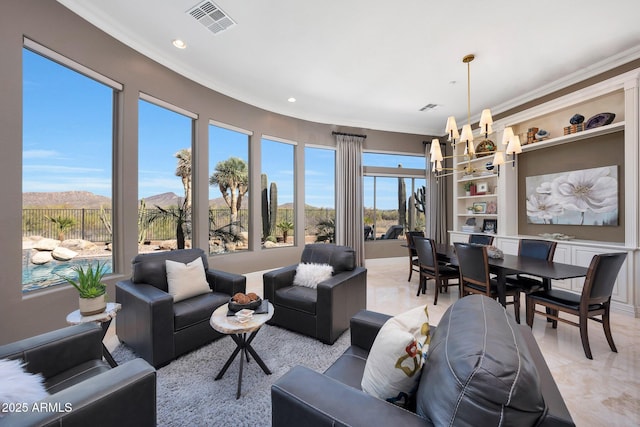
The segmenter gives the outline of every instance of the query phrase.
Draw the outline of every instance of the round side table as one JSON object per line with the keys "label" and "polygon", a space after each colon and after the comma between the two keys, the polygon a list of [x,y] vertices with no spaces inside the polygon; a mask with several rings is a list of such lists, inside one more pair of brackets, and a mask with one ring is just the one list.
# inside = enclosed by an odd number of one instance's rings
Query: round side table
{"label": "round side table", "polygon": [[[103,331],[103,339],[114,317],[115,318],[117,313],[121,308],[121,303],[107,303],[105,311],[94,315],[86,316],[81,315],[79,309],[68,314],[66,318],[67,323],[74,325],[91,322],[100,323]],[[102,345],[103,349],[103,355],[111,367],[119,366],[103,343]]]}
{"label": "round side table", "polygon": [[[259,330],[266,322],[272,318],[274,311],[274,307],[270,302],[266,301],[268,305],[268,312],[261,314],[254,314],[250,320],[244,323],[240,323],[235,316],[228,316],[228,304],[224,304],[214,311],[210,319],[210,325],[218,332],[229,335],[233,339],[237,346],[215,379],[216,380],[221,379],[239,352],[240,354],[240,364],[236,399],[240,398],[244,358],[249,362],[249,353],[266,374],[269,375],[272,373],[251,345],[251,343]],[[251,334],[247,339],[247,333]]]}

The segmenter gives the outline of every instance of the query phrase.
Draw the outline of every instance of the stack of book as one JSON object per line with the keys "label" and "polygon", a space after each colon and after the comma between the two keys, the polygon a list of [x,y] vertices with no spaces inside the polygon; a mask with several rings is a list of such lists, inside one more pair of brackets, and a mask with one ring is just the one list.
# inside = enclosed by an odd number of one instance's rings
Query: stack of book
{"label": "stack of book", "polygon": [[469,225],[463,225],[462,228],[462,232],[472,233],[476,233],[481,231],[481,229],[479,226]]}
{"label": "stack of book", "polygon": [[580,123],[580,124],[571,125],[566,127],[564,127],[564,135],[567,135],[576,133],[585,130],[584,123]]}

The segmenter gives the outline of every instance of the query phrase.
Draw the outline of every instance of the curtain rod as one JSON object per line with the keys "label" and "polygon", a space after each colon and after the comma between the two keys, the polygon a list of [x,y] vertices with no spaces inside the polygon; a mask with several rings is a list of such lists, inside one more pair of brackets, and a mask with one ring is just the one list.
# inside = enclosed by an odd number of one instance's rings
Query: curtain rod
{"label": "curtain rod", "polygon": [[333,131],[332,134],[333,135],[347,136],[360,137],[366,139],[367,137],[367,135],[354,134],[339,132]]}

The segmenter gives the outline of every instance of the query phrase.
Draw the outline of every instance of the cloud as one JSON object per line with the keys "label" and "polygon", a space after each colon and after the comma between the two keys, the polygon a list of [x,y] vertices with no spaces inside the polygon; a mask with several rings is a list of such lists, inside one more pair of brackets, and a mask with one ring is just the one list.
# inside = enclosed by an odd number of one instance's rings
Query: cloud
{"label": "cloud", "polygon": [[58,152],[54,150],[42,150],[34,149],[32,150],[24,150],[23,153],[23,159],[49,158],[56,157],[60,154]]}
{"label": "cloud", "polygon": [[[104,169],[98,168],[79,167],[73,166],[61,166],[41,164],[34,165],[23,165],[23,172],[37,172],[43,174],[58,174],[71,173],[75,174],[80,173],[84,174],[89,173],[103,173]],[[43,182],[48,177],[43,176]]]}

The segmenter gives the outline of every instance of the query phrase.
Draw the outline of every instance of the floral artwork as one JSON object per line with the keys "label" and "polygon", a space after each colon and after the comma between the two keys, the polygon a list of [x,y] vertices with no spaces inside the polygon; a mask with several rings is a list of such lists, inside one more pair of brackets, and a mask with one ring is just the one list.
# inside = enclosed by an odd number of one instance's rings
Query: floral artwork
{"label": "floral artwork", "polygon": [[527,222],[534,224],[551,224],[574,225],[609,226],[618,225],[618,175],[617,165],[559,173],[527,177],[525,182],[526,186],[526,196]]}

